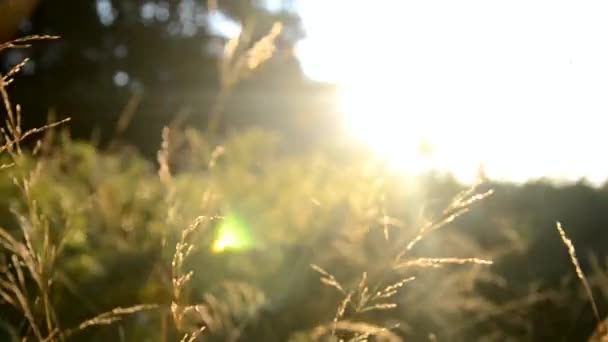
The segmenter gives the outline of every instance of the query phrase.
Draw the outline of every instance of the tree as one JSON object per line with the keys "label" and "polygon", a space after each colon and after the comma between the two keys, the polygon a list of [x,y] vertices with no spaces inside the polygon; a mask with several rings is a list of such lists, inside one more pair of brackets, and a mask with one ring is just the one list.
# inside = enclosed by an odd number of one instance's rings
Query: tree
{"label": "tree", "polygon": [[[22,26],[21,34],[54,34],[62,36],[61,40],[36,47],[29,77],[19,82],[20,86],[13,90],[18,101],[27,105],[30,121],[35,111],[36,124],[45,119],[48,107],[56,107],[60,114],[70,115],[74,120],[72,126],[77,133],[87,136],[93,127],[101,127],[103,131],[112,130],[118,114],[133,93],[143,94],[140,110],[146,112],[147,120],[145,128],[133,133],[136,140],[148,142],[152,131],[157,136],[161,126],[184,105],[194,110],[198,122],[204,123],[207,109],[217,95],[218,81],[218,58],[225,41],[238,33],[241,26],[246,26],[253,42],[267,32],[273,22],[280,20],[292,28],[289,32],[298,32],[298,22],[293,13],[269,11],[253,0],[219,1],[217,9],[209,10],[207,2],[198,0],[163,1],[159,0],[55,0],[41,2],[31,16],[27,25]],[[293,63],[282,65],[281,75],[299,75],[298,64]],[[286,37],[281,43],[288,49],[292,42],[300,36],[296,33]]]}

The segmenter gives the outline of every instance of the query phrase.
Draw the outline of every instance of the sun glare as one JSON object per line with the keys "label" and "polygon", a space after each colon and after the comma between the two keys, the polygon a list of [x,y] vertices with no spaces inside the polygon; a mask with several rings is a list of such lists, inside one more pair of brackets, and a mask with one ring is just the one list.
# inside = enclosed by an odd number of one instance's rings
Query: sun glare
{"label": "sun glare", "polygon": [[603,154],[608,138],[604,131],[608,109],[608,48],[599,42],[608,40],[607,3],[598,1],[560,1],[518,0],[502,3],[482,1],[434,1],[414,2],[383,0],[375,1],[333,1],[307,0],[299,5],[308,37],[296,49],[305,72],[312,78],[337,83],[341,90],[337,105],[353,135],[365,142],[387,161],[406,172],[417,173],[432,169],[448,171],[464,181],[474,180],[481,164],[489,177],[519,182],[534,178],[574,179],[584,177],[599,183],[608,177],[608,160],[597,157]]}
{"label": "sun glare", "polygon": [[224,218],[218,229],[216,238],[212,246],[212,251],[215,253],[221,253],[230,250],[234,251],[241,250],[246,250],[252,247],[253,241],[247,226],[243,221],[234,214],[230,214]]}

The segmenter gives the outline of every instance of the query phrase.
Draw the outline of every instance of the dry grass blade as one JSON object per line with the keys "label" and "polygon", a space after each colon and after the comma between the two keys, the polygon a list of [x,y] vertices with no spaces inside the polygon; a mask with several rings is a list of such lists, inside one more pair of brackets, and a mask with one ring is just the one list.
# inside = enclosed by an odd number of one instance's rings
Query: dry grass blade
{"label": "dry grass blade", "polygon": [[[27,329],[22,337],[24,341],[33,338],[40,341],[62,341],[69,336],[93,326],[111,324],[128,316],[142,311],[156,309],[158,305],[140,305],[124,308],[119,307],[86,320],[73,329],[62,330],[52,300],[52,288],[55,272],[55,262],[61,250],[61,243],[57,244],[50,235],[50,220],[40,209],[35,198],[32,197],[32,185],[40,169],[38,164],[33,171],[14,177],[13,181],[20,191],[27,206],[25,214],[16,213],[21,230],[22,236],[19,240],[0,226],[0,247],[11,256],[4,259],[0,269],[0,299],[13,306],[22,314],[27,325]],[[69,121],[65,119],[23,132],[21,128],[22,121],[21,106],[12,104],[7,89],[17,74],[21,71],[29,60],[25,59],[0,76],[0,94],[6,112],[5,127],[0,129],[1,146],[0,153],[7,152],[12,159],[11,163],[1,165],[0,170],[20,163],[22,155],[20,144],[23,140],[31,136],[51,129]],[[29,43],[41,40],[57,39],[57,36],[31,36],[0,44],[0,50],[29,47]]]}
{"label": "dry grass blade", "polygon": [[[222,218],[219,216],[205,217],[207,216],[200,216],[195,219],[191,225],[182,231],[180,239],[176,244],[175,251],[171,264],[173,297],[171,305],[171,312],[174,323],[178,331],[182,332],[187,329],[187,324],[188,316],[197,312],[198,316],[202,316],[198,305],[189,305],[184,295],[187,286],[194,274],[193,270],[187,271],[184,270],[184,261],[196,247],[189,240],[192,235],[205,223],[209,223]],[[204,326],[194,331],[186,332],[180,340],[190,342],[196,340],[202,333],[206,326]]]}
{"label": "dry grass blade", "polygon": [[127,129],[131,123],[142,101],[142,97],[140,93],[136,91],[129,99],[127,103],[120,114],[115,127],[115,135],[118,136],[122,135]]}
{"label": "dry grass blade", "polygon": [[346,295],[347,294],[343,287],[340,284],[333,275],[332,275],[317,265],[313,264],[310,264],[311,268],[322,275],[320,279],[321,282],[326,285],[334,288]]}
{"label": "dry grass blade", "polygon": [[45,285],[40,279],[40,264],[29,247],[13,238],[7,231],[0,227],[0,247],[10,254],[9,258],[5,260],[0,271],[0,297],[6,302],[22,313],[34,334],[40,341],[44,338],[35,316],[25,281],[24,267],[28,271],[29,275],[34,279],[39,288]]}
{"label": "dry grass blade", "polygon": [[167,186],[170,186],[172,178],[169,165],[169,159],[170,137],[170,131],[169,127],[164,127],[162,131],[162,136],[161,147],[157,154],[157,160],[159,164],[159,168],[158,173],[161,182]]}
{"label": "dry grass blade", "polygon": [[98,315],[81,323],[75,328],[67,330],[62,334],[67,337],[68,337],[91,327],[95,326],[104,325],[108,325],[123,319],[128,316],[145,311],[155,310],[160,307],[157,305],[147,304],[149,305],[138,305],[130,307],[125,308],[119,307],[107,312]]}
{"label": "dry grass blade", "polygon": [[[2,153],[9,150],[31,136],[38,134],[57,127],[66,123],[70,121],[70,118],[65,118],[65,119],[48,124],[44,126],[28,130],[24,133],[12,138],[5,134],[5,143],[0,146],[0,153]],[[3,92],[3,88],[0,86],[0,92],[4,93]],[[3,129],[1,133],[5,133]],[[8,165],[13,165],[11,164],[5,164]]]}
{"label": "dry grass blade", "polygon": [[5,164],[0,164],[0,171],[6,169],[13,167],[16,164],[12,163],[7,163]]}
{"label": "dry grass blade", "polygon": [[366,274],[364,272],[364,277],[359,285],[357,292],[358,292],[358,301],[355,305],[355,311],[358,313],[380,310],[388,310],[396,308],[398,304],[391,302],[384,302],[398,293],[399,289],[409,282],[414,280],[416,278],[412,277],[405,278],[395,283],[386,286],[382,289],[369,294],[369,288],[364,284]]}
{"label": "dry grass blade", "polygon": [[219,216],[205,217],[207,216],[198,216],[190,226],[182,231],[180,241],[177,242],[171,264],[172,270],[172,281],[174,292],[174,299],[177,300],[181,299],[181,295],[184,287],[190,280],[193,274],[192,270],[184,273],[183,264],[185,260],[194,249],[194,245],[188,241],[192,234],[199,229],[202,224],[206,222],[210,222],[223,218]]}
{"label": "dry grass blade", "polygon": [[255,43],[253,47],[247,52],[247,67],[252,70],[256,68],[265,61],[269,59],[272,55],[275,49],[275,41],[282,31],[284,26],[279,22],[275,22],[272,27],[268,34]]}
{"label": "dry grass blade", "polygon": [[224,46],[224,53],[219,67],[220,81],[220,91],[208,115],[208,130],[211,134],[215,134],[219,125],[224,105],[231,93],[235,85],[265,62],[271,58],[276,48],[275,42],[283,30],[283,25],[279,22],[275,22],[268,33],[260,39],[250,48],[243,51],[248,44],[251,32],[248,32],[250,28],[244,27],[240,34],[227,42]]}
{"label": "dry grass blade", "polygon": [[494,263],[490,260],[475,258],[418,258],[413,260],[407,261],[396,265],[395,268],[422,267],[431,267],[435,268],[450,264],[451,265],[477,264],[480,265],[491,265]]}
{"label": "dry grass blade", "polygon": [[352,297],[355,294],[351,290],[341,302],[339,306],[338,307],[336,314],[333,320],[332,335],[333,336],[335,336],[335,334],[337,327],[338,322],[341,320],[345,313],[346,309],[351,301]]}
{"label": "dry grass blade", "polygon": [[211,157],[208,163],[208,167],[209,169],[213,169],[215,166],[217,161],[225,152],[225,150],[223,146],[217,146],[214,150],[211,155]]}
{"label": "dry grass blade", "polygon": [[[2,98],[2,100],[8,116],[6,129],[13,139],[13,144],[9,138],[2,147],[6,150],[6,145],[12,146],[15,142],[17,144],[24,138],[21,134],[21,111],[19,105],[16,106],[16,114],[12,105],[6,88],[13,82],[12,78],[22,70],[24,66],[28,63],[29,59],[25,57],[25,59],[13,67],[5,74],[0,74],[0,91]],[[0,52],[7,49],[22,48],[26,48],[30,46],[29,43],[42,40],[50,40],[60,38],[56,36],[27,36],[29,37],[20,38],[0,45]],[[6,137],[6,132],[2,134]],[[43,130],[48,128],[39,128]],[[33,134],[36,132],[32,132],[29,134]]]}
{"label": "dry grass blade", "polygon": [[221,66],[221,74],[222,86],[229,88],[235,85],[247,72],[257,68],[271,57],[275,49],[275,41],[283,30],[283,26],[280,22],[276,22],[265,36],[255,42],[253,46],[244,52],[238,51],[246,40],[247,34],[242,33],[240,36],[234,38],[227,42],[224,48],[224,56]]}
{"label": "dry grass blade", "polygon": [[[564,245],[566,246],[571,261],[573,265],[578,278],[583,286],[583,287],[590,302],[592,307],[593,313],[598,323],[598,327],[602,328],[603,325],[600,315],[595,299],[594,299],[592,290],[586,277],[583,272],[577,257],[575,248],[571,240],[567,236],[559,221],[557,222],[556,227]],[[603,329],[607,329],[604,326]]]}
{"label": "dry grass blade", "polygon": [[6,74],[2,76],[2,80],[4,85],[10,85],[11,82],[12,84],[12,79],[9,79],[14,76],[22,70],[29,61],[30,60],[29,58],[25,58],[25,59],[16,65],[11,68]]}
{"label": "dry grass blade", "polygon": [[47,40],[53,40],[60,39],[60,36],[50,35],[33,35],[25,37],[16,39],[2,44],[0,44],[0,51],[7,49],[23,48],[27,48],[31,46],[30,43]]}
{"label": "dry grass blade", "polygon": [[195,341],[198,337],[202,335],[203,331],[207,328],[204,326],[192,333],[188,333],[184,334],[184,335],[180,341],[181,342],[191,342]]}
{"label": "dry grass blade", "polygon": [[421,226],[416,235],[406,246],[404,250],[398,254],[395,259],[395,263],[399,263],[403,256],[410,251],[428,234],[433,231],[441,228],[451,223],[459,217],[467,213],[472,205],[480,201],[485,199],[494,194],[493,189],[482,193],[475,193],[482,183],[480,182],[468,189],[458,194],[443,211],[440,217]]}
{"label": "dry grass blade", "polygon": [[[377,328],[372,329],[369,331],[364,333],[360,333],[356,336],[348,341],[349,342],[367,342],[371,336],[379,336],[390,331],[389,330],[388,328],[375,327]],[[390,329],[394,329],[398,327],[399,327],[398,323],[397,325],[395,325]],[[390,335],[388,335],[389,337],[389,341],[390,339]]]}
{"label": "dry grass blade", "polygon": [[370,311],[379,310],[388,310],[393,309],[397,307],[397,303],[379,303],[381,304],[376,304],[369,306],[366,307],[358,311],[359,312],[361,313]]}
{"label": "dry grass blade", "polygon": [[[378,341],[397,342],[403,341],[400,337],[393,333],[387,328],[377,326],[370,323],[349,321],[346,320],[335,323],[336,331],[342,331],[355,333],[359,335],[349,341],[361,341],[360,333],[366,336],[366,337],[375,336]],[[313,341],[323,341],[322,337],[325,336],[334,329],[334,323],[330,326],[326,325],[319,326],[312,330],[310,336]]]}
{"label": "dry grass blade", "polygon": [[383,299],[388,298],[392,296],[397,293],[397,291],[407,283],[412,281],[416,279],[416,278],[412,276],[404,279],[400,281],[386,287],[382,290],[376,292],[372,298],[372,300]]}
{"label": "dry grass blade", "polygon": [[29,136],[44,132],[45,131],[55,128],[68,122],[72,119],[70,118],[66,118],[52,123],[50,123],[44,126],[28,130],[21,136],[21,140],[23,140],[29,137]]}
{"label": "dry grass blade", "polygon": [[326,277],[334,277],[331,275],[326,271],[319,266],[314,264],[310,264],[311,268],[322,275]]}
{"label": "dry grass blade", "polygon": [[467,207],[490,196],[494,194],[494,190],[488,190],[487,192],[481,193],[476,194],[467,198],[463,198],[458,201],[456,205],[456,207],[462,208],[463,207]]}

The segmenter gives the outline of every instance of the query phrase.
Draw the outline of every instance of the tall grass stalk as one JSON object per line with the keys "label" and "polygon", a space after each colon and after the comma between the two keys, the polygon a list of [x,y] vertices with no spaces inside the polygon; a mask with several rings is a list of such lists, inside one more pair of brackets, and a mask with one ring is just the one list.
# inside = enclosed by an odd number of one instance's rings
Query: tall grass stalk
{"label": "tall grass stalk", "polygon": [[268,33],[257,41],[249,48],[247,48],[251,34],[251,27],[246,26],[238,36],[231,39],[225,44],[222,57],[219,64],[220,86],[219,92],[212,106],[208,115],[208,124],[207,129],[210,134],[216,134],[219,127],[224,106],[234,88],[242,79],[255,70],[266,61],[271,58],[275,49],[275,42],[283,30],[283,26],[280,22],[276,22],[271,28]]}
{"label": "tall grass stalk", "polygon": [[[5,124],[0,130],[0,154],[8,154],[10,162],[0,166],[2,170],[15,167],[11,178],[25,204],[24,214],[16,212],[20,229],[20,236],[16,236],[7,229],[0,226],[0,249],[7,254],[0,262],[0,298],[20,313],[27,323],[27,327],[20,337],[24,342],[33,339],[50,342],[64,341],[79,332],[95,326],[111,324],[133,314],[146,310],[156,309],[157,305],[140,305],[124,308],[117,308],[86,320],[72,328],[63,328],[52,301],[57,269],[57,261],[62,252],[70,223],[66,221],[63,234],[56,242],[51,231],[51,221],[42,211],[32,193],[33,188],[42,170],[42,164],[38,163],[28,171],[27,158],[20,144],[26,139],[40,133],[46,132],[69,121],[70,118],[50,123],[41,127],[22,131],[22,109],[20,105],[13,105],[7,88],[13,84],[16,76],[30,60],[24,59],[4,74],[0,74],[0,94],[6,115]],[[58,36],[31,36],[0,44],[0,50],[28,48],[32,42],[58,39]],[[40,149],[41,140],[37,142],[35,151]]]}
{"label": "tall grass stalk", "polygon": [[[332,327],[329,332],[335,338],[341,322],[345,322],[343,330],[355,334],[349,341],[367,340],[369,336],[376,335],[382,332],[386,332],[386,328],[360,331],[353,329],[351,324],[347,323],[347,310],[350,309],[353,318],[369,311],[394,309],[398,305],[391,299],[408,283],[416,279],[412,276],[403,278],[395,283],[370,287],[367,272],[363,272],[360,281],[356,287],[349,289],[339,281],[334,275],[317,265],[312,264],[312,269],[321,275],[320,280],[322,284],[333,288],[340,292],[343,296],[332,322]],[[395,272],[413,268],[436,268],[448,265],[491,265],[493,261],[475,257],[465,258],[450,257],[445,258],[421,258],[405,259],[408,253],[429,234],[447,225],[469,211],[472,205],[492,195],[494,191],[478,192],[480,182],[469,189],[458,194],[442,212],[441,216],[424,224],[410,241],[394,256],[392,265],[387,266]],[[380,211],[384,237],[388,239],[386,222],[392,219],[386,215],[385,209]],[[316,331],[326,331],[321,326]],[[370,288],[377,288],[377,290],[370,291]],[[384,202],[383,196],[380,202]]]}
{"label": "tall grass stalk", "polygon": [[593,314],[597,322],[597,329],[595,335],[597,335],[598,340],[604,341],[605,338],[608,337],[608,330],[607,323],[602,321],[599,310],[590,285],[584,272],[583,272],[578,259],[574,245],[565,232],[560,222],[557,222],[556,227],[562,241],[566,248],[573,266],[578,279],[581,283],[592,308]]}

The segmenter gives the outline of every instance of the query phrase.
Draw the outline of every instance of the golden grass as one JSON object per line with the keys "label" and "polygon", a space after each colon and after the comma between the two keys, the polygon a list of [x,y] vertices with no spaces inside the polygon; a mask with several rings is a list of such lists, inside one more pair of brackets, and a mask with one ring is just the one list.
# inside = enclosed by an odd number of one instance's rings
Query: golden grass
{"label": "golden grass", "polygon": [[[71,328],[64,328],[54,310],[52,298],[56,261],[62,250],[62,241],[52,241],[47,217],[40,211],[31,193],[32,186],[40,169],[36,167],[32,173],[14,175],[14,182],[28,206],[28,212],[20,218],[22,240],[0,226],[0,248],[10,256],[0,267],[0,298],[21,313],[28,326],[23,339],[34,338],[40,341],[63,341],[91,327],[109,325],[139,312],[163,309],[159,304],[143,304],[124,308],[119,307],[97,315]],[[389,310],[397,307],[394,297],[409,283],[417,279],[411,275],[391,283],[378,280],[379,286],[371,286],[367,271],[362,273],[359,283],[350,287],[343,284],[332,274],[314,263],[311,268],[319,274],[321,283],[338,291],[342,297],[337,306],[333,320],[312,329],[311,336],[335,336],[341,332],[348,332],[354,335],[349,341],[364,341],[373,336],[379,340],[400,341],[399,337],[390,330],[397,326],[383,327],[359,321],[360,315],[367,312]],[[199,216],[182,231],[171,260],[171,293],[170,314],[176,329],[181,335],[181,342],[194,342],[208,330],[214,319],[207,310],[212,304],[189,304],[188,289],[195,271],[186,269],[185,262],[197,246],[192,242],[194,235],[208,228],[219,216]],[[435,268],[456,265],[492,266],[492,260],[474,257],[425,257],[407,258],[408,254],[428,235],[448,225],[469,211],[472,205],[492,195],[494,191],[478,192],[478,185],[457,195],[438,217],[420,226],[414,237],[402,246],[387,268],[397,273],[416,268]],[[0,153],[8,153],[11,162],[0,165],[0,170],[18,166],[22,158],[21,143],[26,139],[66,123],[69,119],[60,120],[38,128],[21,131],[22,107],[11,103],[8,88],[29,60],[25,59],[0,76],[0,93],[6,114],[5,127],[0,130]],[[276,23],[268,34],[243,52],[241,36],[226,43],[222,87],[229,90],[247,71],[252,71],[272,56],[275,42],[283,27]],[[170,130],[166,127],[162,133],[162,144],[157,156],[159,165],[158,176],[166,191],[167,223],[174,223],[177,213],[174,181],[170,166]],[[576,273],[590,302],[594,315],[598,322],[598,333],[603,337],[608,331],[603,322],[590,285],[580,266],[573,243],[567,236],[561,224],[557,222],[557,230],[567,250]],[[54,36],[31,36],[0,45],[0,50],[28,47],[33,42],[58,38]],[[382,203],[380,215],[385,238],[389,241],[388,226],[393,225],[400,228],[387,214]],[[217,158],[224,153],[223,146],[214,150],[208,163],[209,170],[215,166]],[[116,127],[121,133],[132,119],[132,107]],[[521,302],[486,315],[492,318],[519,306]],[[549,296],[538,295],[532,302],[544,300]],[[212,296],[206,296],[208,302],[218,301]],[[42,315],[36,312],[42,306]]]}
{"label": "golden grass", "polygon": [[[442,212],[441,216],[424,224],[418,231],[415,237],[407,243],[403,249],[393,258],[394,262],[389,268],[393,270],[405,270],[411,268],[436,268],[448,265],[465,265],[469,264],[482,266],[491,265],[493,261],[474,257],[468,258],[449,257],[445,258],[416,258],[404,261],[405,256],[423,239],[429,234],[447,225],[470,210],[471,205],[492,195],[494,191],[477,192],[480,182],[469,189],[458,194]],[[311,268],[321,275],[320,282],[325,285],[337,290],[344,296],[339,304],[332,323],[331,335],[336,336],[340,322],[344,322],[349,308],[354,316],[370,311],[379,310],[388,310],[396,308],[397,304],[391,300],[407,283],[414,281],[416,277],[406,277],[396,283],[385,285],[382,290],[378,290],[370,293],[367,272],[363,272],[359,284],[354,288],[348,289],[336,279],[334,275],[317,265],[312,264]],[[387,227],[390,220],[384,209],[384,197],[382,196],[381,222],[385,238],[389,238]],[[377,331],[371,330],[364,332],[356,332],[352,340],[366,340],[368,336],[375,335]]]}
{"label": "golden grass", "polygon": [[[51,299],[56,275],[56,262],[63,249],[63,241],[53,241],[50,231],[50,220],[40,210],[31,190],[41,169],[38,165],[33,171],[28,173],[18,170],[12,178],[27,206],[26,214],[18,217],[23,241],[15,237],[6,229],[0,226],[0,248],[9,253],[8,261],[0,266],[0,298],[21,313],[27,323],[27,329],[22,337],[24,341],[32,337],[39,341],[63,341],[79,332],[95,326],[111,324],[133,314],[144,311],[158,309],[157,305],[140,305],[124,308],[116,308],[84,321],[73,328],[63,329]],[[0,165],[0,170],[20,165],[24,158],[20,143],[30,137],[50,130],[69,121],[69,118],[54,122],[38,128],[22,131],[22,110],[20,105],[13,106],[7,88],[14,82],[14,78],[30,60],[24,59],[4,74],[0,74],[0,93],[6,114],[5,127],[0,128],[0,153],[8,153],[12,163]],[[57,39],[57,36],[32,36],[14,40],[0,45],[0,52],[8,49],[27,48],[33,42]],[[42,307],[42,318],[37,313],[38,307]],[[31,279],[36,287],[30,286]],[[42,142],[38,140],[37,149]]]}
{"label": "golden grass", "polygon": [[487,265],[491,265],[494,263],[490,260],[488,260],[477,258],[455,258],[419,258],[411,260],[393,266],[397,269],[401,268],[422,267],[429,267],[436,268],[441,267],[447,265],[461,265],[470,264]]}
{"label": "golden grass", "polygon": [[238,36],[231,39],[225,44],[222,58],[219,65],[220,85],[220,90],[215,102],[212,106],[208,116],[208,125],[207,129],[210,134],[215,134],[220,124],[223,107],[235,86],[243,79],[272,57],[275,50],[275,42],[283,30],[283,25],[279,22],[275,22],[267,34],[254,43],[252,47],[248,47],[249,41],[251,34],[251,28],[246,26]]}
{"label": "golden grass", "polygon": [[576,250],[574,245],[565,232],[560,222],[557,222],[556,227],[562,241],[566,248],[578,279],[581,283],[591,305],[594,317],[597,321],[597,325],[596,338],[601,339],[608,337],[608,330],[607,323],[602,321],[598,307],[593,295],[592,289],[587,278],[583,272],[576,254]]}

